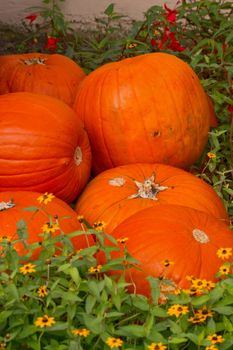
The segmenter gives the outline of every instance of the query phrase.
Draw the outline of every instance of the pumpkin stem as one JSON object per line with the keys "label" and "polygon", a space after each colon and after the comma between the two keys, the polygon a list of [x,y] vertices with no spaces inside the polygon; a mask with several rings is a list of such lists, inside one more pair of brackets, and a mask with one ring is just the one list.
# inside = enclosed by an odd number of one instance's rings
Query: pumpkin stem
{"label": "pumpkin stem", "polygon": [[78,167],[81,163],[83,158],[82,155],[82,151],[80,147],[79,146],[75,149],[74,158],[75,163]]}
{"label": "pumpkin stem", "polygon": [[158,200],[157,195],[160,192],[168,189],[170,187],[164,186],[160,186],[159,184],[155,183],[155,176],[153,175],[150,177],[145,179],[144,182],[140,182],[136,180],[134,180],[135,183],[138,189],[138,192],[134,194],[129,196],[128,199],[137,198],[143,198],[155,200]]}
{"label": "pumpkin stem", "polygon": [[22,62],[26,65],[31,65],[35,64],[44,65],[46,64],[44,63],[47,59],[39,57],[38,58],[34,57],[34,58],[22,60]]}
{"label": "pumpkin stem", "polygon": [[8,209],[9,209],[15,206],[15,205],[11,199],[10,201],[6,202],[2,201],[1,203],[0,201],[0,211],[2,211]]}
{"label": "pumpkin stem", "polygon": [[204,244],[204,243],[208,243],[210,241],[208,235],[203,231],[199,229],[194,229],[192,232],[193,236],[196,240],[198,242]]}

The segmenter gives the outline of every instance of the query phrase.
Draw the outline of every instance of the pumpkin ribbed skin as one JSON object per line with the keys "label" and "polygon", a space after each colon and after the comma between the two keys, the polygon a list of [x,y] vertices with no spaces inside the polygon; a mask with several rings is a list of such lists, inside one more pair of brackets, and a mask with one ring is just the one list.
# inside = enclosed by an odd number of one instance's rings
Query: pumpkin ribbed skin
{"label": "pumpkin ribbed skin", "polygon": [[132,163],[163,163],[183,168],[187,168],[199,158],[207,141],[212,112],[207,96],[196,75],[189,65],[173,55],[162,53],[151,53],[125,59],[120,61],[106,64],[92,72],[83,80],[79,87],[74,107],[78,115],[83,121],[89,136],[93,154],[93,170],[96,175],[104,170],[117,166]]}
{"label": "pumpkin ribbed skin", "polygon": [[12,92],[30,92],[52,96],[62,100],[70,106],[73,104],[79,84],[84,79],[86,75],[79,65],[67,57],[59,54],[26,53],[24,54],[17,54],[0,56],[0,94],[4,94]]}
{"label": "pumpkin ribbed skin", "polygon": [[[217,256],[217,250],[221,248],[233,248],[233,232],[224,224],[212,216],[194,209],[181,206],[171,205],[161,205],[145,209],[131,216],[119,225],[113,230],[112,235],[117,239],[127,237],[128,239],[125,244],[130,254],[141,263],[139,266],[143,271],[132,268],[126,270],[126,279],[129,283],[134,282],[136,286],[137,293],[149,296],[150,292],[149,284],[146,278],[148,276],[159,277],[163,276],[171,280],[180,287],[184,288],[188,288],[190,284],[186,277],[191,275],[197,278],[215,281],[215,275],[221,265],[225,262]],[[112,252],[112,257],[116,257],[123,256],[123,250],[119,252]],[[166,259],[174,263],[168,267],[164,267],[163,262]]]}
{"label": "pumpkin ribbed skin", "polygon": [[[212,187],[202,180],[192,174],[180,169],[171,166],[160,164],[129,164],[104,171],[89,182],[82,193],[79,197],[76,203],[75,209],[79,215],[83,215],[90,224],[102,220],[107,224],[106,229],[109,233],[121,222],[131,215],[143,209],[160,204],[176,204],[194,208],[212,215],[224,222],[228,223],[228,215],[222,201]],[[144,194],[141,187],[141,195],[137,185],[144,184]],[[154,180],[150,183],[151,176],[154,175]],[[161,186],[165,186],[164,190]]]}
{"label": "pumpkin ribbed skin", "polygon": [[[46,204],[40,203],[37,198],[42,195],[41,193],[26,191],[16,191],[12,192],[0,192],[0,200],[1,204],[11,201],[16,205],[8,209],[0,210],[0,239],[6,237],[12,240],[18,239],[17,230],[17,223],[22,219],[26,222],[28,231],[28,243],[30,244],[42,241],[42,227],[52,219],[52,222],[55,223],[55,216],[61,230],[55,230],[54,236],[60,235],[62,230],[63,234],[67,234],[77,230],[82,230],[80,223],[78,222],[76,213],[66,203],[56,197]],[[93,238],[89,235],[81,235],[75,237],[71,240],[76,250],[81,249],[93,244]],[[22,243],[16,243],[14,247],[16,248],[19,254],[23,256],[27,252]],[[36,249],[33,253],[32,259],[37,259],[40,249]],[[32,207],[39,209],[37,211],[30,211],[24,209]]]}
{"label": "pumpkin ribbed skin", "polygon": [[25,190],[41,192],[52,192],[58,197],[68,202],[73,201],[85,186],[88,180],[91,166],[91,155],[90,146],[87,134],[84,129],[81,121],[77,119],[73,110],[63,102],[48,96],[34,94],[23,92],[0,95],[0,191],[19,190]]}

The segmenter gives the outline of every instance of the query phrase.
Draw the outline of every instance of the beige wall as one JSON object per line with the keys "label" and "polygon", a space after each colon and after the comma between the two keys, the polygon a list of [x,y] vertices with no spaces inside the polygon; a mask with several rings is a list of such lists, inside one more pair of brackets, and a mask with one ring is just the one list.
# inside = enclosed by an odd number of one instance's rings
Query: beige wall
{"label": "beige wall", "polygon": [[[172,8],[175,4],[177,0],[168,0],[166,1],[158,0],[92,0],[65,0],[64,3],[58,1],[58,3],[69,19],[72,19],[78,22],[92,22],[95,16],[100,16],[108,5],[112,2],[114,2],[116,11],[135,19],[140,19],[143,17],[143,13],[150,7],[157,4],[162,5],[165,3]],[[20,24],[21,20],[28,14],[34,11],[27,8],[35,6],[43,6],[42,0],[0,0],[0,21],[5,23]]]}

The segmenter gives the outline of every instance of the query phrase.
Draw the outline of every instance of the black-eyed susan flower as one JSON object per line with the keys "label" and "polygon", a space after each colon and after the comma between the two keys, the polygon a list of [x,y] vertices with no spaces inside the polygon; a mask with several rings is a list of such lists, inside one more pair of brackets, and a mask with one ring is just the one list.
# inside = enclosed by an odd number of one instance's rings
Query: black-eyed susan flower
{"label": "black-eyed susan flower", "polygon": [[46,285],[42,285],[44,286],[40,286],[38,289],[37,293],[39,296],[40,297],[46,297],[44,296],[48,295],[48,290]]}
{"label": "black-eyed susan flower", "polygon": [[206,338],[209,340],[210,340],[212,344],[222,343],[224,340],[222,336],[221,335],[217,335],[216,333],[212,335],[210,335]]}
{"label": "black-eyed susan flower", "polygon": [[204,307],[195,311],[195,314],[202,316],[208,317],[212,317],[214,313],[211,309],[208,309],[205,305]]}
{"label": "black-eyed susan flower", "polygon": [[207,155],[209,159],[213,159],[216,158],[216,154],[212,152],[208,152]]}
{"label": "black-eyed susan flower", "polygon": [[54,319],[54,317],[51,317],[46,314],[44,316],[40,317],[37,318],[34,324],[38,327],[42,328],[46,327],[50,327],[56,323]]}
{"label": "black-eyed susan flower", "polygon": [[26,263],[28,264],[25,264],[19,269],[21,273],[25,275],[28,274],[32,273],[36,271],[35,267],[37,266],[30,263]]}
{"label": "black-eyed susan flower", "polygon": [[37,198],[37,200],[38,200],[40,204],[45,204],[45,205],[52,201],[53,197],[54,198],[56,197],[51,193],[45,192],[45,193]]}
{"label": "black-eyed susan flower", "polygon": [[123,341],[120,338],[108,337],[105,342],[111,349],[114,348],[118,348],[122,346],[123,345]]}
{"label": "black-eyed susan flower", "polygon": [[128,237],[123,237],[125,238],[118,238],[117,241],[119,243],[124,244],[128,241]]}
{"label": "black-eyed susan flower", "polygon": [[0,243],[3,242],[11,242],[11,237],[8,235],[4,235],[0,237]]}
{"label": "black-eyed susan flower", "polygon": [[203,279],[201,279],[195,278],[197,279],[193,279],[192,282],[192,287],[194,287],[199,290],[207,289],[206,288],[207,284],[207,280]]}
{"label": "black-eyed susan flower", "polygon": [[103,231],[106,226],[106,223],[103,221],[98,221],[93,224],[93,228],[98,231]]}
{"label": "black-eyed susan flower", "polygon": [[42,231],[45,233],[53,233],[60,229],[59,224],[57,223],[47,223],[42,226]]}
{"label": "black-eyed susan flower", "polygon": [[230,266],[225,264],[224,263],[221,267],[220,265],[219,271],[218,271],[220,275],[226,275],[230,274]]}
{"label": "black-eyed susan flower", "polygon": [[82,337],[86,337],[90,334],[90,330],[89,330],[85,328],[82,328],[78,329],[74,329],[71,331],[73,335]]}
{"label": "black-eyed susan flower", "polygon": [[84,221],[84,216],[82,215],[78,215],[77,218],[80,223],[83,223]]}
{"label": "black-eyed susan flower", "polygon": [[191,317],[187,320],[190,322],[194,324],[199,324],[205,322],[207,318],[206,316],[200,315],[196,313],[195,312],[194,316]]}
{"label": "black-eyed susan flower", "polygon": [[182,315],[186,314],[190,311],[189,310],[187,306],[184,306],[180,304],[176,304],[172,305],[172,306],[168,308],[167,312],[170,316],[175,315],[177,317],[181,316]]}
{"label": "black-eyed susan flower", "polygon": [[102,265],[99,265],[95,266],[91,266],[88,270],[89,273],[99,273],[101,271],[102,267]]}
{"label": "black-eyed susan flower", "polygon": [[155,342],[151,343],[152,344],[148,345],[148,348],[147,346],[148,350],[165,350],[167,349],[167,345],[166,347],[163,343],[159,342],[160,343],[153,343]]}
{"label": "black-eyed susan flower", "polygon": [[127,47],[130,49],[137,47],[139,45],[136,43],[130,43],[130,45],[129,43]]}
{"label": "black-eyed susan flower", "polygon": [[209,346],[205,347],[205,350],[218,350],[218,348],[214,345]]}
{"label": "black-eyed susan flower", "polygon": [[168,267],[174,265],[174,262],[168,259],[164,259],[162,262],[162,263],[164,267]]}
{"label": "black-eyed susan flower", "polygon": [[0,344],[0,349],[5,349],[7,345],[7,343],[3,341],[1,341]]}
{"label": "black-eyed susan flower", "polygon": [[217,251],[217,256],[222,259],[224,260],[225,259],[229,259],[232,255],[232,248],[219,248]]}
{"label": "black-eyed susan flower", "polygon": [[214,287],[215,289],[216,284],[212,281],[207,281],[206,289],[209,291],[213,289]]}

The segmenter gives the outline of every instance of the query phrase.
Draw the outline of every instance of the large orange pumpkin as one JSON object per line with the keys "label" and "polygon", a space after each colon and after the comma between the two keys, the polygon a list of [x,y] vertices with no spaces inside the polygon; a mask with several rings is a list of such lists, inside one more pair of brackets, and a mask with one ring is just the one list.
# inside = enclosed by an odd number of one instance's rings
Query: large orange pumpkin
{"label": "large orange pumpkin", "polygon": [[[49,223],[50,230],[53,231],[53,228],[57,228],[53,234],[55,236],[63,234],[67,234],[77,230],[82,230],[75,211],[66,203],[56,197],[47,203],[42,201],[42,203],[37,199],[43,195],[41,193],[26,191],[14,191],[12,192],[4,192],[0,193],[0,240],[4,239],[14,240],[18,240],[17,227],[20,220],[24,220],[27,226],[28,232],[28,243],[30,244],[42,241],[43,226]],[[71,239],[75,250],[79,250],[93,244],[93,238],[89,235],[79,235]],[[17,242],[14,247],[18,252],[20,256],[25,255],[28,251],[21,242]],[[36,259],[41,249],[35,249],[31,258]],[[30,208],[32,210],[24,210]]]}
{"label": "large orange pumpkin", "polygon": [[194,208],[212,215],[224,222],[228,223],[228,215],[223,203],[220,198],[210,185],[190,173],[178,168],[167,165],[159,164],[129,164],[104,171],[89,182],[82,193],[77,200],[75,208],[79,215],[83,215],[92,226],[94,222],[103,220],[106,224],[106,231],[111,232],[118,224],[131,215],[143,209],[161,204],[176,204]]}
{"label": "large orange pumpkin", "polygon": [[0,56],[0,94],[3,94],[11,92],[23,92],[23,91],[48,95],[55,97],[62,100],[70,106],[73,104],[76,94],[78,85],[79,85],[86,75],[79,65],[69,58],[59,54],[26,53],[24,54],[20,54],[4,55]]}
{"label": "large orange pumpkin", "polygon": [[84,187],[89,178],[91,163],[91,152],[88,137],[81,121],[77,119],[73,110],[63,102],[49,96],[22,92],[17,93],[11,93],[0,96],[0,191],[17,190],[28,190],[42,192],[51,192],[65,201],[70,202],[74,200]]}
{"label": "large orange pumpkin", "polygon": [[93,155],[93,170],[95,174],[107,169],[120,165],[132,163],[163,163],[183,168],[187,168],[197,160],[202,152],[207,140],[213,112],[213,108],[197,76],[188,64],[175,56],[164,53],[151,53],[125,59],[120,61],[106,64],[92,72],[80,84],[74,106],[79,117],[83,120],[90,139]]}
{"label": "large orange pumpkin", "polygon": [[[216,280],[215,275],[222,264],[226,261],[218,257],[217,252],[219,248],[229,248],[233,250],[233,233],[227,226],[212,216],[194,209],[181,206],[163,204],[154,207],[145,209],[133,215],[128,218],[113,230],[112,235],[117,239],[129,238],[124,244],[118,243],[123,248],[125,245],[129,252],[140,264],[139,266],[143,271],[134,268],[126,269],[126,280],[130,283],[135,283],[137,293],[149,296],[150,292],[149,284],[146,278],[148,276],[169,278],[176,285],[182,288],[188,288],[190,283],[187,276],[212,281]],[[123,256],[123,249],[117,252],[112,252],[112,257],[117,258]],[[170,261],[170,266],[166,267],[165,261]],[[106,244],[112,245],[108,240]],[[117,272],[122,274],[122,270]]]}

